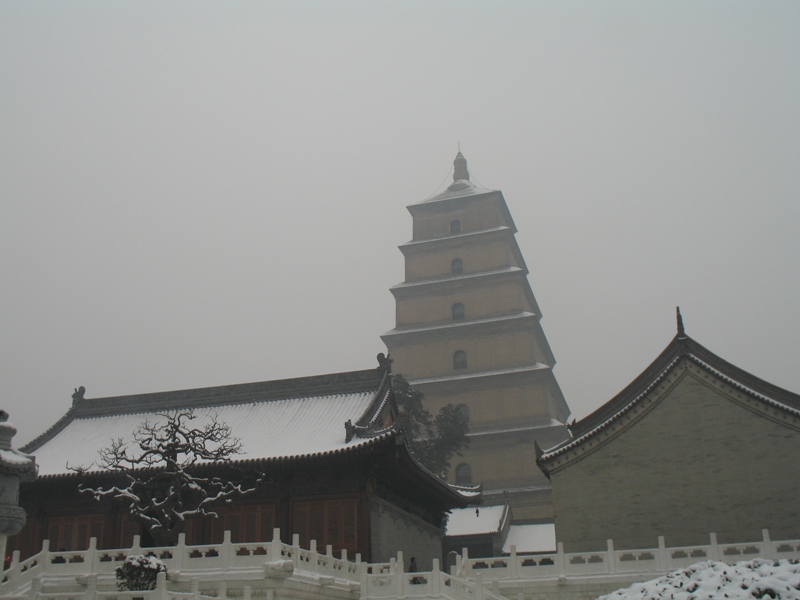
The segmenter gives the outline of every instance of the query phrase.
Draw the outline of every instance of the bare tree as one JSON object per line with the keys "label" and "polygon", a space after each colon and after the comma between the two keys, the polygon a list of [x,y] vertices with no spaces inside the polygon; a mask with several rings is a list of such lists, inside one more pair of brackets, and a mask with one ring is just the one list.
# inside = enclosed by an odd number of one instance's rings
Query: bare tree
{"label": "bare tree", "polygon": [[[97,501],[104,497],[111,497],[126,504],[132,516],[148,528],[157,546],[177,544],[178,535],[186,530],[186,519],[204,516],[218,516],[213,509],[213,504],[252,492],[254,487],[247,488],[219,475],[219,465],[231,463],[231,457],[241,452],[241,441],[233,436],[230,426],[213,416],[202,425],[192,426],[197,417],[193,408],[155,413],[156,420],[146,420],[134,431],[132,442],[127,442],[120,438],[112,440],[110,446],[101,450],[98,466],[119,476],[120,485],[93,488],[80,483],[79,491],[92,494]],[[78,472],[85,472],[86,468],[76,468]],[[210,470],[215,474],[202,476]],[[211,463],[218,468],[209,469]]]}

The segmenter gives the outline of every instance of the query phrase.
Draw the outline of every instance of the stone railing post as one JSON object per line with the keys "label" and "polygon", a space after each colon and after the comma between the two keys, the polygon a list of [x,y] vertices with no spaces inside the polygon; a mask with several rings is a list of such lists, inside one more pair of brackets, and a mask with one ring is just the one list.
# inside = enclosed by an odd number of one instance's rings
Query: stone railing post
{"label": "stone railing post", "polygon": [[617,574],[617,566],[616,555],[614,549],[614,544],[612,539],[607,539],[607,572],[611,574]]}
{"label": "stone railing post", "polygon": [[406,595],[403,555],[402,551],[398,551],[396,560],[394,558],[394,567],[396,590],[396,594],[398,598],[404,598]]}
{"label": "stone railing post", "polygon": [[762,529],[762,541],[763,547],[762,551],[764,558],[772,560],[774,559],[775,553],[773,545],[770,536],[769,529]]}
{"label": "stone railing post", "polygon": [[311,570],[313,573],[317,573],[318,569],[318,564],[317,541],[313,539],[310,542],[310,548],[309,548],[311,556],[311,563],[312,561]]}
{"label": "stone railing post", "polygon": [[431,577],[429,582],[430,588],[430,595],[437,599],[441,594],[441,581],[440,562],[438,558],[434,558],[432,562],[432,568]]}
{"label": "stone railing post", "polygon": [[467,547],[462,547],[462,562],[461,564],[462,570],[457,576],[464,578],[468,578],[472,572],[472,566],[469,559],[469,553]]}
{"label": "stone railing post", "polygon": [[482,573],[478,572],[474,578],[474,596],[475,600],[484,600],[485,597],[483,585],[483,577]]}
{"label": "stone railing post", "polygon": [[87,600],[95,600],[96,596],[97,585],[97,581],[98,575],[93,571],[87,578],[87,587],[84,598]]}
{"label": "stone railing post", "polygon": [[173,553],[172,565],[171,566],[173,571],[182,571],[184,564],[188,564],[186,556],[187,552],[186,543],[186,533],[179,533],[177,544]]}
{"label": "stone railing post", "polygon": [[195,576],[191,580],[191,592],[193,596],[194,600],[199,600],[200,595],[199,588],[199,578]]}
{"label": "stone railing post", "polygon": [[227,596],[227,582],[223,580],[218,583],[217,594],[217,598],[221,600],[225,599]]}
{"label": "stone railing post", "polygon": [[85,556],[85,560],[84,564],[88,567],[90,573],[97,573],[97,537],[91,537],[89,542],[89,546],[86,552]]}
{"label": "stone railing post", "polygon": [[232,550],[231,535],[231,530],[225,530],[223,534],[223,540],[219,558],[221,562],[221,569],[228,570],[231,565]]}
{"label": "stone railing post", "polygon": [[556,569],[559,577],[566,577],[567,573],[567,564],[565,555],[563,542],[557,542],[556,565]]}
{"label": "stone railing post", "polygon": [[166,573],[162,571],[157,574],[156,587],[155,600],[168,600],[168,595],[166,587]]}
{"label": "stone railing post", "polygon": [[50,550],[50,540],[46,539],[42,541],[41,560],[41,572],[44,573],[49,570],[49,567],[51,563]]}
{"label": "stone railing post", "polygon": [[341,560],[346,561],[348,560],[348,553],[346,548],[342,548],[341,551]]}
{"label": "stone railing post", "polygon": [[[280,536],[280,528],[273,528],[273,533],[268,552],[268,559],[272,561],[281,560],[283,548]],[[293,542],[299,549],[299,534],[295,534],[293,537]],[[300,565],[294,559],[294,565],[296,569]],[[295,556],[299,553],[292,551]]]}
{"label": "stone railing post", "polygon": [[710,557],[712,560],[719,561],[721,556],[716,533],[711,531],[710,536]]}
{"label": "stone railing post", "polygon": [[[296,569],[300,568],[300,549],[300,539],[299,534],[292,534],[292,559],[294,564],[294,568]],[[270,560],[275,560],[275,557],[270,557]],[[269,551],[272,552],[272,550]]]}
{"label": "stone railing post", "polygon": [[658,536],[658,547],[656,555],[656,567],[657,571],[662,572],[667,572],[672,569],[668,569],[668,557],[665,542],[665,536]]}
{"label": "stone railing post", "polygon": [[[368,587],[369,583],[368,572],[368,563],[362,563],[357,561],[359,566],[360,596],[361,599],[364,600],[368,597]],[[359,555],[356,557],[360,559]]]}
{"label": "stone railing post", "polygon": [[516,579],[520,577],[520,567],[518,558],[517,554],[516,545],[512,545],[510,549],[510,555],[509,559],[510,563],[510,569],[511,577]]}
{"label": "stone railing post", "polygon": [[14,591],[18,590],[19,566],[20,550],[15,550],[12,554],[12,559],[9,568],[7,577],[9,582],[9,590]]}
{"label": "stone railing post", "polygon": [[141,554],[140,535],[137,534],[133,536],[132,544],[130,550],[130,554]]}

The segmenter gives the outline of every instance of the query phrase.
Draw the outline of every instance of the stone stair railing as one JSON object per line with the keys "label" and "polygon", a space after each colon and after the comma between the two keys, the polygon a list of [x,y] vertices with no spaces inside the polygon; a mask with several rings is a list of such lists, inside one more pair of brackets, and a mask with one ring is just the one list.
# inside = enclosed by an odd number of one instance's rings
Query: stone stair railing
{"label": "stone stair railing", "polygon": [[358,585],[361,569],[367,569],[366,563],[362,566],[360,554],[356,554],[354,562],[349,560],[345,549],[340,558],[334,557],[331,546],[327,546],[325,553],[318,553],[315,540],[311,540],[309,549],[300,548],[298,535],[294,534],[292,545],[280,541],[280,530],[275,528],[272,541],[253,543],[231,543],[230,531],[225,531],[223,543],[187,547],[184,537],[181,533],[177,546],[141,549],[139,536],[134,536],[133,546],[127,549],[99,550],[95,538],[91,539],[88,550],[52,552],[46,539],[39,553],[20,562],[18,550],[13,553],[10,566],[3,574],[0,596],[27,592],[35,580],[73,580],[77,577],[97,576],[102,581],[114,581],[116,567],[130,555],[152,553],[166,564],[171,580],[189,580],[193,574],[200,574],[201,578],[211,580],[220,573],[256,576],[263,576],[268,563],[291,562],[294,569],[316,576],[351,582]]}

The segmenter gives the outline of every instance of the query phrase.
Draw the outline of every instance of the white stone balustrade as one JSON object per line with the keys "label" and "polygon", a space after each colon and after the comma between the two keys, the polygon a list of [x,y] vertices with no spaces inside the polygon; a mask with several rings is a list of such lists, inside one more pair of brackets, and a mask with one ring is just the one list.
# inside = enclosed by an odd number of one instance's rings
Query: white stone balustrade
{"label": "white stone balustrade", "polygon": [[633,574],[662,574],[706,560],[726,561],[731,563],[752,558],[781,559],[800,559],[800,540],[771,541],[769,531],[765,529],[762,533],[762,539],[755,542],[727,544],[719,544],[714,533],[710,535],[709,544],[683,547],[666,547],[664,537],[658,537],[658,547],[648,549],[626,550],[615,550],[613,540],[608,540],[606,550],[594,552],[564,553],[562,543],[557,544],[558,549],[556,553],[528,555],[517,555],[516,550],[512,545],[510,556],[470,559],[465,549],[457,559],[454,571],[459,577],[470,579],[480,572],[485,580],[529,580]]}
{"label": "white stone balustrade", "polygon": [[[330,545],[320,554],[313,540],[308,550],[300,547],[297,534],[289,545],[280,541],[280,531],[275,528],[271,542],[233,544],[227,531],[221,544],[187,546],[183,535],[175,547],[141,549],[137,535],[131,549],[97,550],[94,538],[86,551],[51,552],[46,540],[40,553],[21,562],[16,551],[0,587],[0,600],[206,600],[210,598],[248,600],[252,597],[279,600],[285,597],[276,591],[284,579],[292,575],[294,599],[321,600],[419,599],[426,600],[506,600],[501,593],[512,599],[538,597],[555,585],[570,598],[588,597],[606,585],[609,592],[624,582],[643,581],[707,559],[733,562],[760,557],[770,559],[800,559],[800,540],[772,541],[766,529],[760,541],[734,544],[719,544],[713,533],[707,545],[668,548],[661,537],[657,548],[617,551],[610,539],[604,552],[564,553],[561,543],[555,553],[518,556],[513,546],[510,556],[470,559],[466,551],[458,557],[452,575],[442,572],[436,559],[430,572],[404,573],[402,552],[387,563],[362,563],[359,554],[351,562],[345,553],[339,558],[334,557]],[[153,552],[167,564],[169,583],[162,576],[153,592],[118,592],[115,588],[115,569],[128,555]]]}

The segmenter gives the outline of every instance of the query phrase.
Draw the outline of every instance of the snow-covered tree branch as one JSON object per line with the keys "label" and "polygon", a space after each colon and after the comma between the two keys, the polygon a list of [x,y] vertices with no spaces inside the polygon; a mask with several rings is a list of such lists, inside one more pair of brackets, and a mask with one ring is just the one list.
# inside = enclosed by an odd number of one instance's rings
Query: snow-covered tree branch
{"label": "snow-covered tree branch", "polygon": [[[217,420],[216,414],[203,419],[203,424],[195,425],[198,418],[193,409],[157,412],[153,418],[145,421],[133,432],[131,441],[113,439],[108,447],[100,450],[99,467],[117,475],[118,485],[91,487],[80,484],[80,491],[91,494],[98,500],[108,496],[126,504],[132,516],[147,527],[157,545],[172,545],[177,543],[178,534],[186,530],[186,519],[204,516],[217,516],[213,509],[214,505],[245,494],[253,490],[220,475],[217,467],[230,462],[241,450],[241,441],[233,436],[230,426]],[[86,468],[75,468],[78,473],[86,473]]]}

